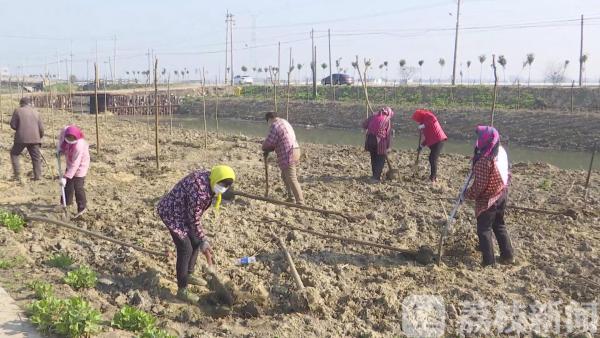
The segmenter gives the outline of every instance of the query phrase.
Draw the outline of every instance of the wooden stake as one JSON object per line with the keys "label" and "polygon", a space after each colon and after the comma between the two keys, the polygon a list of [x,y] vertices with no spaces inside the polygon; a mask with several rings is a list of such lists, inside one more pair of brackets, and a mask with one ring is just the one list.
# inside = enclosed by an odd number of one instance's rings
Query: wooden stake
{"label": "wooden stake", "polygon": [[25,216],[25,220],[29,222],[35,221],[39,222],[52,224],[56,225],[72,230],[83,233],[87,235],[101,239],[109,242],[123,246],[132,248],[138,251],[157,256],[163,257],[167,257],[166,253],[151,250],[132,244],[128,243],[118,240],[112,238],[98,233],[83,229],[71,224],[60,221],[38,216]]}
{"label": "wooden stake", "polygon": [[170,71],[168,76],[167,83],[167,92],[168,102],[169,120],[170,118],[169,127],[169,132],[171,136],[172,134],[173,128],[172,109],[172,100],[170,92]]}
{"label": "wooden stake", "polygon": [[268,197],[269,193],[269,181],[268,158],[268,153],[265,152],[263,155],[264,168],[265,174],[265,197]]}
{"label": "wooden stake", "polygon": [[570,112],[573,113],[574,109],[574,90],[575,82],[573,79],[570,92]]}
{"label": "wooden stake", "polygon": [[159,148],[158,132],[159,124],[159,113],[158,90],[158,60],[156,57],[154,67],[154,87],[155,121],[155,146],[156,166],[157,171],[160,169]]}
{"label": "wooden stake", "polygon": [[206,149],[208,146],[208,133],[207,129],[206,108],[206,99],[205,94],[206,96],[205,89],[205,79],[204,66],[202,69],[202,94],[203,110],[204,130],[204,148]]}
{"label": "wooden stake", "polygon": [[587,199],[588,191],[589,184],[592,170],[593,166],[594,159],[597,148],[597,142],[595,142],[594,147],[591,158],[586,179],[585,187],[584,191],[585,190],[584,198]]}
{"label": "wooden stake", "polygon": [[98,67],[97,63],[94,63],[95,75],[95,95],[94,93],[95,101],[95,119],[96,137],[96,141],[97,153],[100,154],[100,149],[101,149],[100,145],[99,128],[98,117],[99,113],[98,104],[99,104],[98,99],[98,85],[99,87],[98,78]]}
{"label": "wooden stake", "polygon": [[235,191],[234,195],[248,198],[285,206],[299,209],[321,213],[325,215],[336,215],[344,218],[350,221],[356,221],[360,219],[358,216],[354,216],[335,211],[326,210],[322,209],[315,208],[304,205],[281,201],[270,198],[254,195],[239,191]]}
{"label": "wooden stake", "polygon": [[492,64],[494,76],[494,84],[493,91],[492,106],[490,120],[490,126],[493,126],[494,122],[494,117],[496,105],[497,95],[497,89],[498,81],[496,63],[495,58],[495,54],[493,54],[492,57]]}
{"label": "wooden stake", "polygon": [[[216,134],[218,140],[219,134],[219,122],[218,118],[219,100],[219,96],[218,92],[215,92],[216,97],[215,114],[216,130]],[[217,90],[216,88],[215,86],[215,90]]]}
{"label": "wooden stake", "polygon": [[279,237],[272,233],[271,232],[271,236],[276,240],[278,245],[282,251],[283,251],[290,269],[290,272],[294,278],[294,281],[299,291],[304,291],[304,286],[302,281],[298,273],[293,260],[290,254],[285,245],[285,242]]}

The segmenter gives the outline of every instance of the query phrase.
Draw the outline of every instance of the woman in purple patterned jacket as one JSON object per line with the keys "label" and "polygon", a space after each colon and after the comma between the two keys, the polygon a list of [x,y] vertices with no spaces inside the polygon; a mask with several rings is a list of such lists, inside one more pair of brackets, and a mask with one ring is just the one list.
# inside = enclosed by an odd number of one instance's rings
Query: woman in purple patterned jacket
{"label": "woman in purple patterned jacket", "polygon": [[214,166],[211,171],[203,170],[195,170],[177,183],[170,192],[165,195],[159,202],[157,206],[157,212],[164,223],[169,230],[176,247],[177,254],[176,271],[178,288],[177,297],[185,301],[193,303],[198,302],[199,297],[187,290],[188,284],[203,285],[203,280],[193,274],[199,251],[204,254],[209,265],[212,265],[212,250],[201,223],[202,214],[211,206],[213,197],[216,197],[215,209],[218,213],[223,193],[228,190],[235,180],[235,173],[231,167],[223,165]]}

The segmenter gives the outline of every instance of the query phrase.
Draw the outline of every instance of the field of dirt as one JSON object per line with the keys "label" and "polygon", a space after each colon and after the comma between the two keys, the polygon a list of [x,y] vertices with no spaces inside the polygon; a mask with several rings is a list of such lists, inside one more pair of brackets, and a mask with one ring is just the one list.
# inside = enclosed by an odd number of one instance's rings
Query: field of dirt
{"label": "field of dirt", "polygon": [[[103,279],[95,289],[78,291],[109,319],[122,304],[131,303],[158,316],[161,326],[180,337],[385,337],[402,335],[403,300],[412,295],[436,295],[445,301],[447,334],[458,333],[462,301],[507,302],[598,302],[600,294],[600,175],[593,173],[587,203],[583,198],[584,172],[560,170],[547,164],[514,164],[511,204],[560,212],[572,209],[574,214],[549,215],[509,209],[507,220],[517,254],[517,265],[481,269],[472,206],[462,208],[447,244],[442,266],[417,263],[408,255],[324,239],[286,228],[270,219],[304,228],[410,249],[427,246],[436,250],[440,227],[453,204],[444,198],[454,198],[469,168],[466,156],[442,154],[438,186],[427,184],[428,169],[422,159],[419,177],[412,177],[411,165],[415,153],[393,151],[391,161],[401,171],[397,179],[374,185],[366,183],[370,171],[368,155],[358,147],[301,144],[305,155],[298,172],[308,205],[359,215],[358,221],[277,206],[239,197],[223,206],[218,220],[210,209],[202,219],[213,245],[219,270],[239,288],[234,306],[219,305],[208,287],[194,288],[203,297],[199,306],[185,304],[175,299],[174,258],[159,258],[48,224],[34,223],[18,234],[0,228],[0,258],[24,257],[22,264],[0,272],[0,283],[24,306],[33,299],[25,283],[39,278],[53,283],[60,296],[77,293],[61,281],[66,271],[43,264],[55,253],[68,253],[79,264],[89,264]],[[58,114],[51,120],[44,116],[50,136],[55,137],[58,126],[71,122],[81,125],[91,145],[92,163],[86,182],[89,212],[81,220],[73,221],[77,226],[158,251],[174,250],[172,240],[154,210],[156,202],[180,179],[192,170],[226,162],[237,172],[236,190],[262,195],[264,190],[264,171],[258,139],[231,135],[211,136],[205,150],[203,132],[175,129],[172,136],[160,129],[160,170],[155,169],[154,142],[145,124],[120,122],[111,117],[100,118],[101,153],[97,155],[93,117]],[[12,133],[5,124],[0,136],[0,147],[4,155],[0,165],[0,208],[61,219],[53,153],[54,139],[45,137],[44,154],[48,162],[41,183],[25,178],[23,185],[12,181],[8,152],[12,142]],[[299,311],[293,299],[296,290],[283,253],[270,240],[271,231],[284,239],[307,289],[309,310]],[[284,199],[278,168],[271,158],[270,169],[272,197]],[[233,260],[256,253],[257,263],[244,267],[235,265]],[[23,158],[23,169],[31,175],[30,164]],[[500,115],[499,125],[506,123]]]}
{"label": "field of dirt", "polygon": [[[582,151],[593,149],[594,141],[600,141],[598,134],[600,127],[600,113],[590,111],[569,113],[564,111],[498,110],[495,115],[494,125],[498,128],[505,139],[510,139],[510,143],[525,147]],[[365,117],[365,104],[349,103],[315,102],[293,101],[289,107],[289,118],[292,123],[316,127],[358,129]],[[460,108],[442,108],[438,109],[434,106],[425,106],[435,112],[449,138],[456,140],[472,140],[475,126],[489,121],[490,117],[489,109]],[[273,102],[268,100],[226,98],[219,100],[219,117],[252,120],[263,119],[262,115],[255,112],[273,111]],[[416,125],[411,118],[413,111],[424,106],[410,105],[396,105],[388,103],[396,112],[393,122],[395,131],[404,134],[416,135]],[[201,114],[203,108],[201,100],[194,98],[186,101],[179,111],[182,113]],[[215,112],[216,100],[212,98],[206,101],[206,112],[211,115]],[[278,103],[280,115],[286,116],[285,101]],[[376,109],[382,105],[374,105],[372,109]]]}

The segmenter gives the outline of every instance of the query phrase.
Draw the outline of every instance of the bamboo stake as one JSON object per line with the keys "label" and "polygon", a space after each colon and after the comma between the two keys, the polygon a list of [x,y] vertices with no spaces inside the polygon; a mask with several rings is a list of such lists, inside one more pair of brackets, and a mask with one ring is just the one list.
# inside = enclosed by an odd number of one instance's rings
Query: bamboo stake
{"label": "bamboo stake", "polygon": [[298,273],[293,260],[290,254],[285,245],[284,241],[279,237],[272,233],[271,232],[271,236],[277,241],[278,245],[282,251],[283,251],[290,269],[290,271],[293,277],[294,277],[294,281],[299,291],[304,291],[304,285]]}
{"label": "bamboo stake", "polygon": [[98,117],[99,113],[98,104],[99,104],[98,99],[98,68],[97,63],[94,63],[95,73],[95,95],[94,93],[95,99],[95,119],[96,137],[96,141],[97,153],[100,154],[100,147],[99,126]]}
{"label": "bamboo stake", "polygon": [[216,93],[216,87],[215,89],[216,101],[215,110],[215,114],[216,130],[217,140],[219,136],[219,122],[218,117],[219,99],[219,95],[217,91]]}
{"label": "bamboo stake", "polygon": [[254,195],[239,191],[235,191],[234,195],[248,198],[285,206],[299,209],[321,213],[325,215],[336,215],[344,218],[350,221],[357,221],[360,217],[350,215],[335,211],[331,211],[322,209],[315,208],[304,205],[286,202],[280,201],[270,198]]}
{"label": "bamboo stake", "polygon": [[584,199],[587,199],[588,194],[588,190],[591,174],[593,166],[594,159],[597,148],[597,142],[595,142],[594,147],[591,158],[590,163],[588,170],[587,176],[586,178]]}
{"label": "bamboo stake", "polygon": [[202,94],[203,110],[204,130],[204,148],[206,149],[208,146],[208,133],[207,129],[206,108],[206,99],[205,94],[206,96],[205,89],[205,81],[204,66],[202,69]]}
{"label": "bamboo stake", "polygon": [[338,241],[356,244],[366,246],[379,248],[410,255],[414,255],[417,253],[413,250],[410,250],[372,242],[366,241],[340,236],[323,233],[287,224],[286,223],[273,220],[268,221],[275,222],[284,227],[294,230],[302,232],[311,234],[319,237],[336,240]]}
{"label": "bamboo stake", "polygon": [[39,216],[35,216],[25,216],[25,220],[29,222],[34,221],[52,224],[56,225],[72,230],[86,234],[106,241],[126,247],[132,248],[138,251],[161,257],[168,257],[167,253],[155,251],[148,249],[132,244],[108,237],[104,235],[84,229],[77,227],[77,226],[60,221],[47,218]]}
{"label": "bamboo stake", "polygon": [[497,95],[497,89],[498,81],[496,63],[495,58],[495,54],[493,54],[492,57],[492,64],[494,76],[494,81],[493,94],[492,105],[490,121],[490,126],[493,126],[494,122],[494,117],[496,105]]}
{"label": "bamboo stake", "polygon": [[158,132],[159,124],[159,114],[158,91],[158,60],[156,57],[154,67],[154,87],[155,121],[155,145],[156,167],[158,171],[160,169],[159,148]]}
{"label": "bamboo stake", "polygon": [[172,134],[173,123],[172,114],[172,103],[170,91],[170,71],[168,76],[167,83],[167,89],[168,105],[169,117],[170,121],[169,126],[169,132],[171,136]]}
{"label": "bamboo stake", "polygon": [[573,113],[574,107],[574,90],[575,82],[573,79],[570,91],[570,112]]}

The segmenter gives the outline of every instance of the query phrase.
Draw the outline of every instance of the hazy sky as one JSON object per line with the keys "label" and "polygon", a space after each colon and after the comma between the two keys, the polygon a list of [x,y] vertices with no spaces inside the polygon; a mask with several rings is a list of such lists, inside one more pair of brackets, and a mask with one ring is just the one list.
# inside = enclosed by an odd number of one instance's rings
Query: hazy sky
{"label": "hazy sky", "polygon": [[[100,74],[109,74],[108,58],[113,56],[114,39],[116,35],[118,77],[125,77],[125,71],[144,70],[148,67],[147,49],[153,49],[159,60],[159,67],[171,70],[188,68],[192,77],[197,78],[194,69],[205,67],[207,78],[213,81],[224,72],[225,15],[227,10],[234,14],[234,71],[241,74],[240,67],[268,66],[277,64],[277,42],[281,42],[281,69],[287,69],[290,46],[295,63],[306,64],[299,76],[304,77],[310,61],[310,29],[315,28],[318,64],[327,61],[327,28],[332,30],[332,59],[342,58],[342,65],[352,74],[350,63],[356,56],[372,58],[374,67],[373,75],[385,77],[385,71],[377,68],[384,60],[389,62],[388,78],[399,78],[399,59],[406,59],[408,65],[416,66],[419,59],[425,60],[422,70],[423,78],[449,78],[451,74],[456,8],[456,0],[361,0],[329,1],[319,0],[207,1],[107,0],[101,1],[79,0],[28,1],[0,0],[0,66],[8,67],[12,73],[38,74],[43,73],[47,62],[49,71],[64,76],[66,69],[64,61],[58,66],[57,59],[62,60],[73,54],[73,72],[81,79],[92,73],[97,39]],[[480,65],[477,56],[485,53],[488,58],[483,67],[483,77],[489,79],[492,75],[490,65],[492,52],[507,58],[506,79],[511,80],[520,75],[522,82],[528,75],[522,66],[526,53],[534,53],[536,57],[531,70],[532,81],[542,80],[550,68],[570,59],[566,77],[575,79],[578,73],[580,14],[586,15],[584,52],[589,55],[585,76],[589,82],[598,83],[600,76],[600,45],[596,40],[600,34],[600,8],[598,0],[463,0],[457,69],[463,68],[464,78],[479,79]],[[446,64],[442,70],[438,63],[439,58],[445,58]],[[469,72],[466,67],[466,60],[473,61]],[[319,78],[326,73],[319,68]]]}

